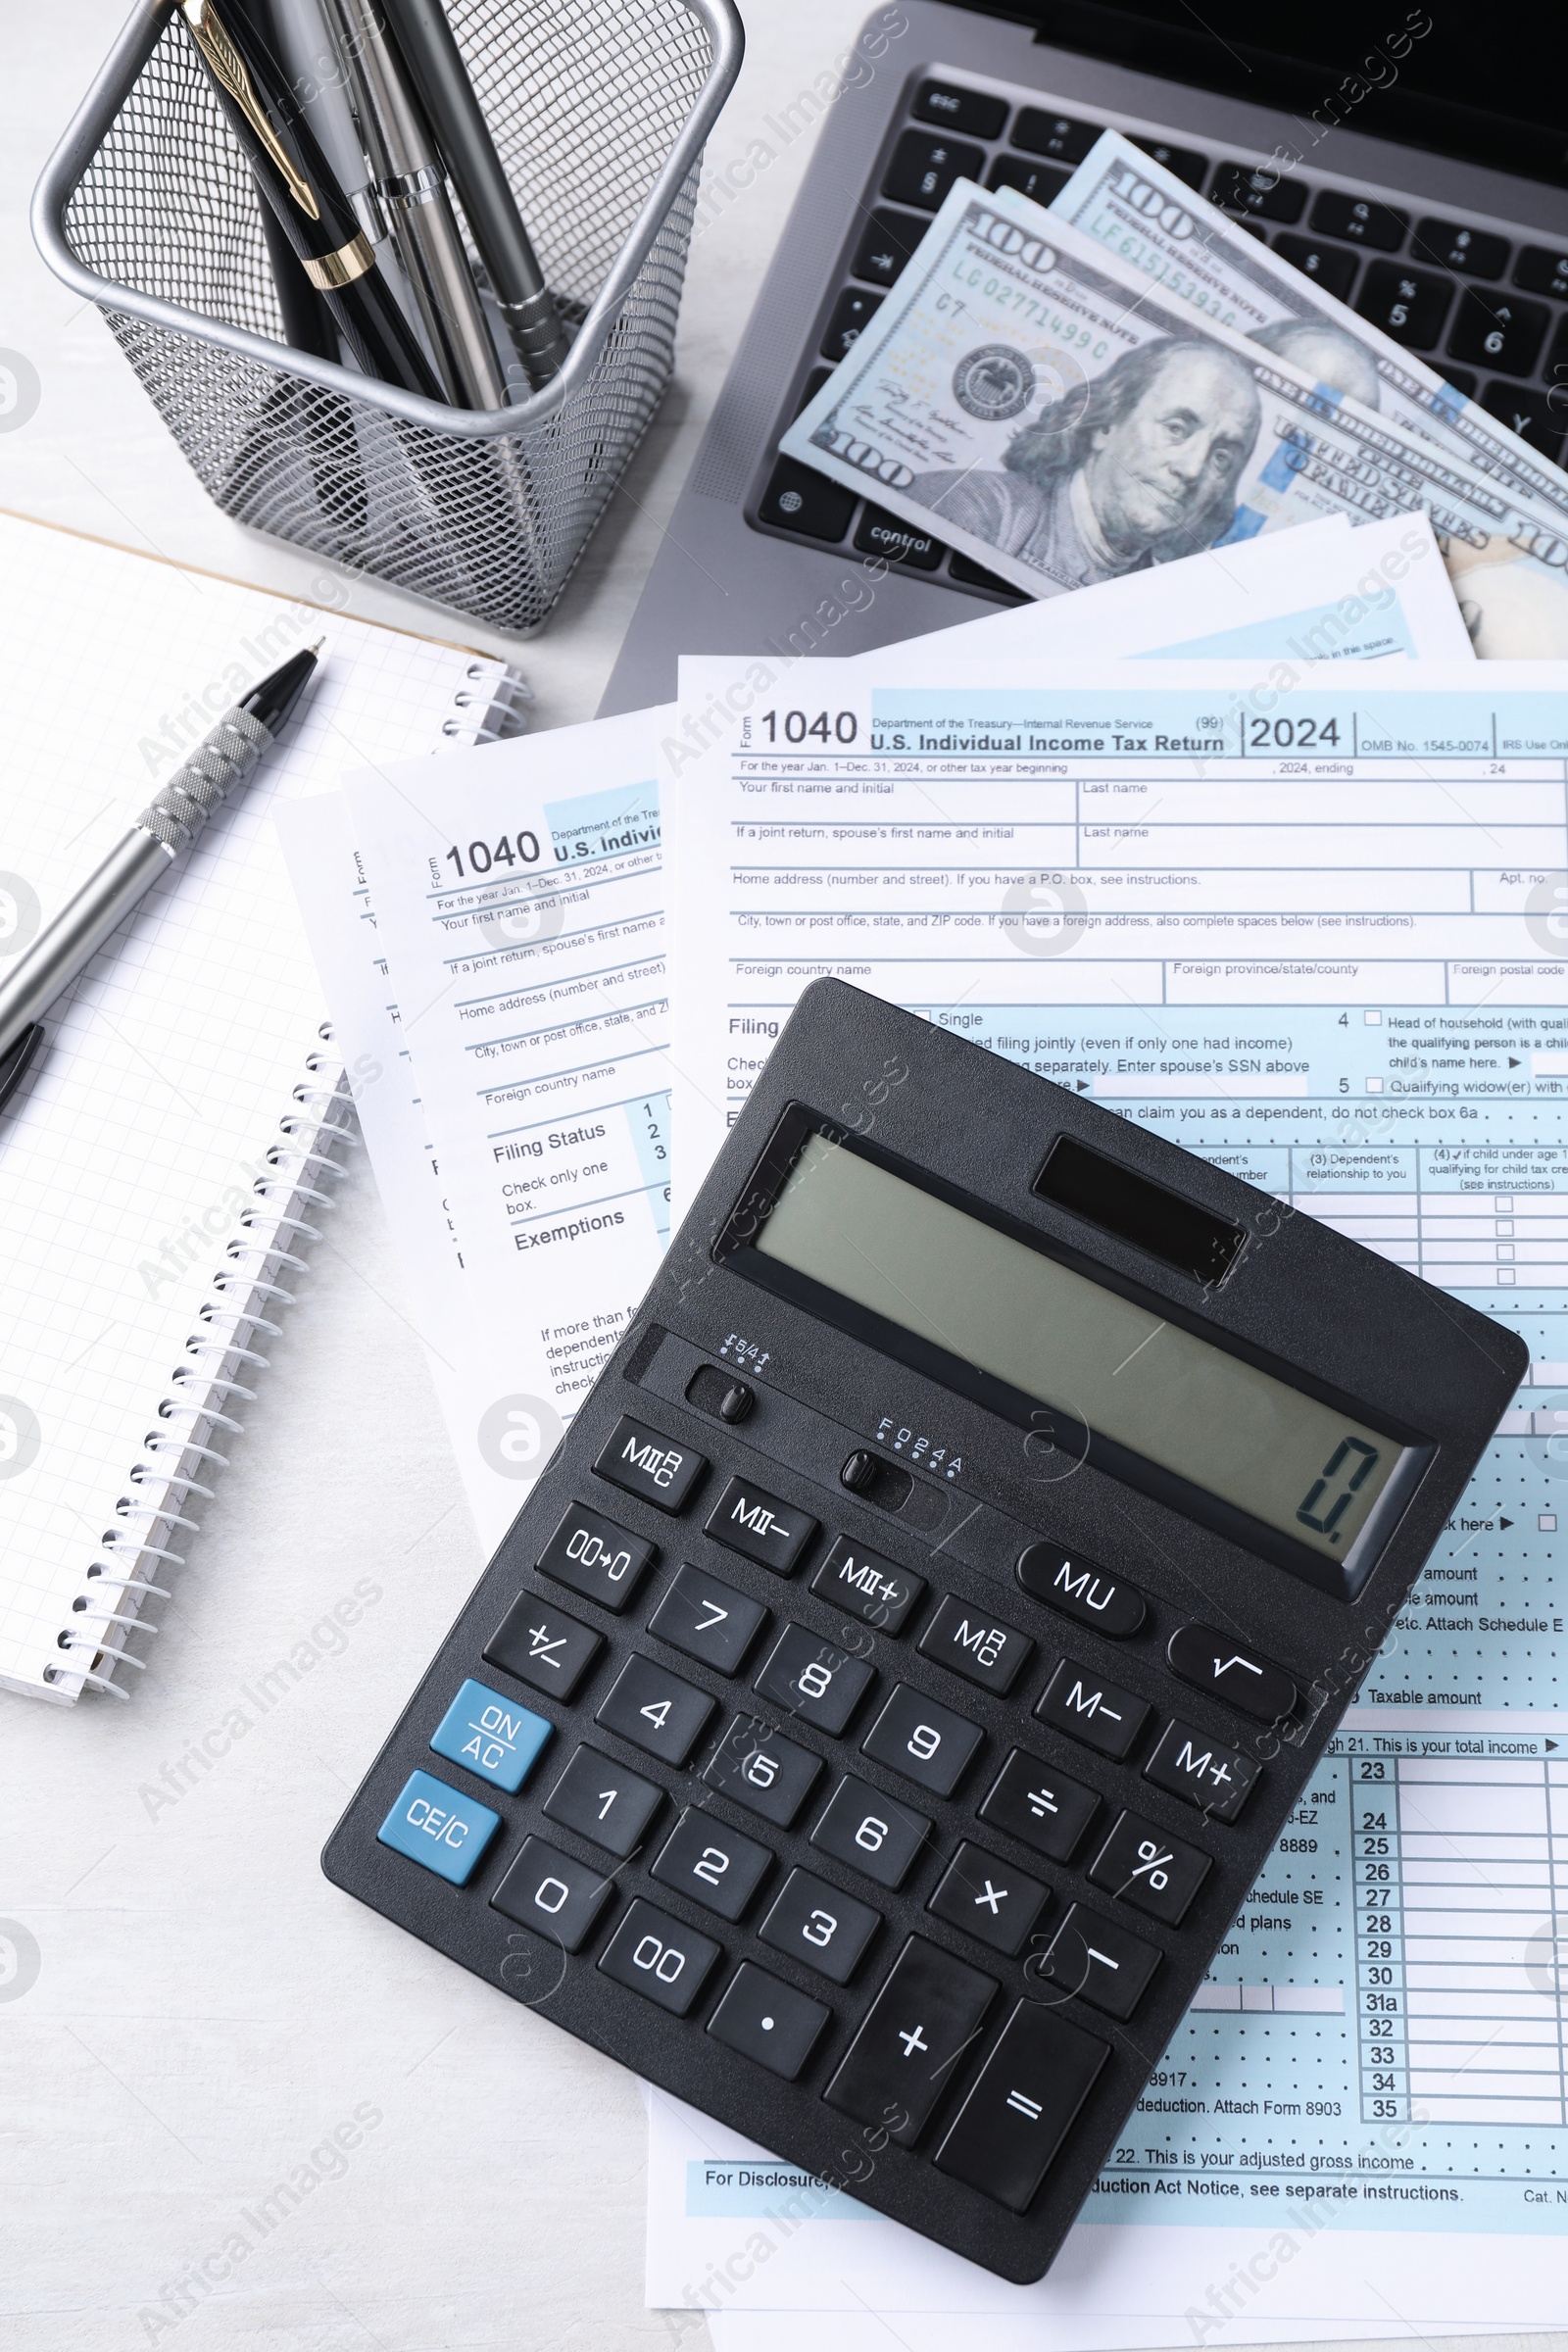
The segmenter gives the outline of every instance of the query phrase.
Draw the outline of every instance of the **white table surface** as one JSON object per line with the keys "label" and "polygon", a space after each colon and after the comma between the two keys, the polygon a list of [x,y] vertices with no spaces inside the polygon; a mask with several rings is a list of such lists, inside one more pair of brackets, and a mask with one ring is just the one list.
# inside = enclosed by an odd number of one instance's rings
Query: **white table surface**
{"label": "white table surface", "polygon": [[[91,1699],[70,1712],[0,1694],[0,1916],[21,1921],[40,1948],[36,1982],[0,2005],[0,2345],[7,2352],[126,2352],[149,2343],[250,2352],[626,2352],[677,2340],[642,2304],[646,2128],[632,2078],[337,1893],[318,1872],[318,1848],[482,1564],[364,1166],[349,1180],[171,1604],[130,1705]],[[0,345],[25,354],[42,379],[37,414],[0,440],[0,505],[279,590],[305,594],[318,564],[224,518],[198,488],[99,318],[44,271],[25,226],[32,182],[121,22],[121,0],[0,0]],[[697,240],[689,269],[674,386],[547,633],[523,647],[360,580],[347,581],[349,610],[516,657],[537,689],[539,726],[589,718],[808,155],[800,138]],[[776,0],[753,7],[748,63],[710,151],[719,165],[854,37],[864,0]],[[312,1633],[364,1578],[378,1593],[347,1636]],[[276,1661],[321,1653],[264,1712],[252,1694]],[[225,1724],[241,1735],[208,1767],[180,1766],[192,1744]],[[897,2340],[868,2319],[867,2346]]]}

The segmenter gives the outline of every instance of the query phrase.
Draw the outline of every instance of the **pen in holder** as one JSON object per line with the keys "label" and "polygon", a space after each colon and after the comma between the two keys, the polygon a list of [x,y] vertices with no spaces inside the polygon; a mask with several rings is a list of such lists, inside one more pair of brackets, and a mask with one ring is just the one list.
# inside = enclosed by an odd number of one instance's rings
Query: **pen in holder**
{"label": "pen in holder", "polygon": [[702,146],[738,70],[742,33],[730,0],[620,0],[611,39],[600,0],[449,0],[452,29],[571,346],[559,372],[527,397],[488,412],[454,409],[287,345],[255,184],[184,27],[166,0],[142,0],[42,177],[34,200],[33,232],[51,269],[101,311],[204,487],[235,518],[515,635],[546,619],[668,382]]}

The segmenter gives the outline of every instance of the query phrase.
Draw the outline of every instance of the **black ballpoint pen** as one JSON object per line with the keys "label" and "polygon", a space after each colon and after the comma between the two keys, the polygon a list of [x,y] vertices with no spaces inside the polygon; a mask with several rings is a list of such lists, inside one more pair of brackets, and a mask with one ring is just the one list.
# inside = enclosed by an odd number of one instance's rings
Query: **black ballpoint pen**
{"label": "black ballpoint pen", "polygon": [[318,646],[292,656],[231,708],[176,774],[172,776],[29,946],[0,987],[0,1105],[7,1101],[33,1060],[44,1034],[39,1018],[80,972],[121,922],[203,828],[217,808],[249,776],[293,710],[317,667]]}
{"label": "black ballpoint pen", "polygon": [[268,201],[299,258],[311,282],[323,295],[351,351],[368,375],[444,403],[446,396],[377,264],[376,257],[279,68],[253,28],[236,11],[220,17],[212,0],[180,0],[181,12],[231,127]]}

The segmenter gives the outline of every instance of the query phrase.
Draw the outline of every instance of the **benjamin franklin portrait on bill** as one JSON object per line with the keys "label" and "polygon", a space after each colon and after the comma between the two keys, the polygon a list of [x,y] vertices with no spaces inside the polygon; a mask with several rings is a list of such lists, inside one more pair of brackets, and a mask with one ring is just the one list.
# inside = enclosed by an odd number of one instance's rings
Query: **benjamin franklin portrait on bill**
{"label": "benjamin franklin portrait on bill", "polygon": [[1256,442],[1261,420],[1259,398],[1247,362],[1222,347],[1194,338],[1165,336],[1125,355],[1084,390],[1075,388],[1013,437],[999,471],[939,471],[917,475],[907,491],[941,523],[964,530],[1069,590],[1207,549],[1223,537],[1234,518],[1237,483]]}

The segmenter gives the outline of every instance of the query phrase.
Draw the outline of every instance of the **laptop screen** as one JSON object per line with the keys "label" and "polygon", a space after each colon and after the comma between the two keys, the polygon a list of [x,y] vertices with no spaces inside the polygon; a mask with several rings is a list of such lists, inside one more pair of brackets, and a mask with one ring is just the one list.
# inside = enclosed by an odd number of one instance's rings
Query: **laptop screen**
{"label": "laptop screen", "polygon": [[991,11],[1037,26],[1038,38],[1287,111],[1300,120],[1284,146],[1333,171],[1328,132],[1339,124],[1568,186],[1568,8],[1492,0],[1485,6],[1456,5],[1456,0],[1298,0],[1296,7],[1260,7],[1252,0],[1004,0]]}

